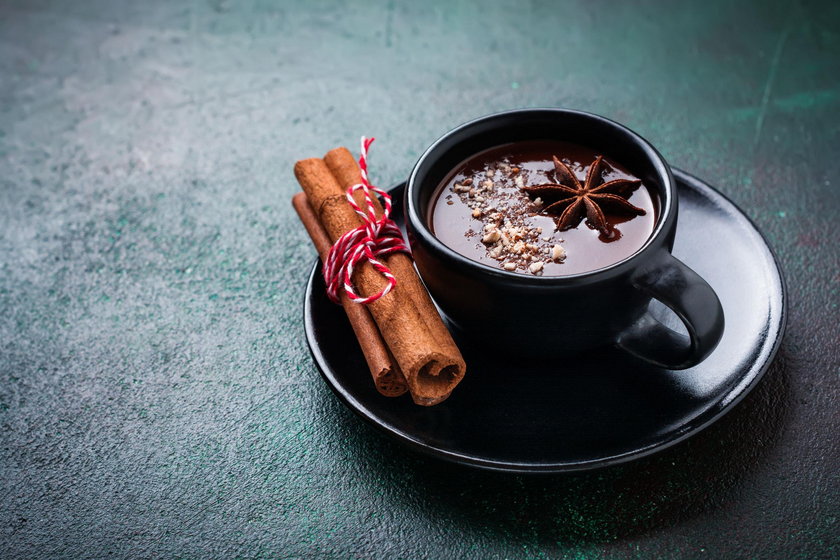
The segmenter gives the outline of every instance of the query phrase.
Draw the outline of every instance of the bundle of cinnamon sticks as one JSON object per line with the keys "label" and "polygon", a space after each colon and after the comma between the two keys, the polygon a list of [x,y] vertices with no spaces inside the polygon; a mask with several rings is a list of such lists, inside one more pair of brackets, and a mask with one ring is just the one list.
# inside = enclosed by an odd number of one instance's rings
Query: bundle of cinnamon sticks
{"label": "bundle of cinnamon sticks", "polygon": [[[465,363],[414,268],[410,256],[403,253],[394,253],[382,259],[397,279],[397,284],[389,293],[366,305],[355,303],[342,293],[341,302],[361,347],[378,391],[385,396],[398,396],[408,391],[416,404],[430,406],[444,401],[464,376]],[[361,182],[360,168],[350,152],[342,147],[331,150],[322,158],[311,158],[295,162],[294,173],[304,192],[293,196],[293,205],[311,238],[322,260],[326,259],[332,245],[346,232],[359,226],[362,221],[347,201],[346,192],[348,188]],[[379,293],[385,286],[388,280],[368,262],[363,262],[354,269],[352,280],[358,294],[364,296]],[[358,205],[364,206],[363,193],[357,192],[354,196]],[[378,201],[373,201],[378,217],[383,211]]]}

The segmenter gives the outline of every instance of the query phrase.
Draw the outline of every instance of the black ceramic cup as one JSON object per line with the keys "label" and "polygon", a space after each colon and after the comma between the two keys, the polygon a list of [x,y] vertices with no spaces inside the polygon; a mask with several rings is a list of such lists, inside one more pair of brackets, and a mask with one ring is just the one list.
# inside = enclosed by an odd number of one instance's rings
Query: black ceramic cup
{"label": "black ceramic cup", "polygon": [[[612,344],[647,362],[671,369],[684,369],[699,363],[717,346],[724,329],[723,311],[715,292],[699,275],[671,255],[677,225],[678,205],[676,187],[669,166],[653,146],[631,130],[609,119],[579,111],[550,108],[517,110],[490,115],[465,124],[445,134],[423,153],[409,176],[405,200],[408,237],[420,275],[458,337],[490,352],[515,356],[559,359],[565,354],[577,353]],[[452,250],[435,237],[429,225],[430,210],[436,190],[447,175],[462,161],[488,148],[514,142],[543,139],[565,141],[587,146],[622,164],[658,195],[659,215],[648,241],[633,255],[604,268],[568,276],[534,276],[505,271],[474,261]],[[687,336],[664,326],[647,311],[652,297],[667,305],[683,322]]]}

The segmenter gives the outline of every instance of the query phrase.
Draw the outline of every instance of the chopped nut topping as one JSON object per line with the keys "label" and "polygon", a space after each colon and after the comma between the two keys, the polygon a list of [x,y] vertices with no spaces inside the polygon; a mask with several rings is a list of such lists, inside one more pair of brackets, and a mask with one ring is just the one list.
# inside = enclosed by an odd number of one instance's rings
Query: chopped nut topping
{"label": "chopped nut topping", "polygon": [[467,237],[474,237],[484,246],[487,256],[497,262],[499,267],[508,271],[518,271],[526,274],[543,275],[548,264],[563,262],[566,253],[558,243],[558,235],[551,231],[548,236],[532,219],[548,204],[538,197],[532,201],[521,187],[527,182],[533,182],[535,172],[512,165],[507,161],[499,161],[469,172],[470,176],[463,176],[453,183],[451,189],[464,205],[472,218],[481,222],[481,227],[468,230]]}

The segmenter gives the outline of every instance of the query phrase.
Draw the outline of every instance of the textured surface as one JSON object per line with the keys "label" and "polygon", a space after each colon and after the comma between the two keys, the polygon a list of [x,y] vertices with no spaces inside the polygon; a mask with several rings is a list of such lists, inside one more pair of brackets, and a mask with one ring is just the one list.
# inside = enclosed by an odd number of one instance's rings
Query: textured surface
{"label": "textured surface", "polygon": [[[830,558],[840,555],[838,456],[838,252],[834,235],[840,205],[837,174],[840,169],[840,11],[830,2],[705,2],[692,8],[671,2],[579,3],[505,2],[360,3],[349,10],[342,2],[1,2],[0,7],[0,557],[274,557]],[[442,132],[470,118],[513,106],[566,105],[618,119],[649,139],[671,163],[705,178],[746,210],[775,247],[791,290],[788,333],[776,362],[758,388],[718,424],[669,451],[628,465],[580,475],[536,478],[476,472],[417,456],[371,431],[342,406],[318,377],[304,342],[300,308],[313,252],[288,203],[295,190],[291,162],[371,133],[379,138],[370,157],[374,179],[383,186],[404,178],[420,152]]]}

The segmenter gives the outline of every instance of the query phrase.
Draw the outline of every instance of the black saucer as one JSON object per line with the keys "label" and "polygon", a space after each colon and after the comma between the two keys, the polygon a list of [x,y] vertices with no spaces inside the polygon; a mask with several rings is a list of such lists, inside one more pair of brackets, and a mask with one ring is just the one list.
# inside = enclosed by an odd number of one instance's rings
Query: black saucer
{"label": "black saucer", "polygon": [[[778,265],[763,237],[737,207],[707,184],[675,168],[679,194],[680,214],[674,254],[705,278],[716,291],[724,308],[727,326],[719,347],[701,364],[688,370],[672,371],[640,365],[611,348],[583,358],[569,359],[561,355],[549,363],[505,363],[484,356],[459,341],[468,367],[466,377],[447,401],[431,408],[415,406],[408,396],[390,399],[377,393],[343,310],[327,300],[319,262],[312,268],[305,296],[304,321],[309,348],[329,387],[357,414],[387,434],[423,452],[452,461],[495,470],[526,472],[557,472],[595,468],[635,459],[675,444],[715,421],[746,395],[769,367],[781,340],[785,324],[785,289]],[[396,221],[402,225],[403,184],[392,189]],[[655,303],[663,321],[672,326],[677,323]]]}

